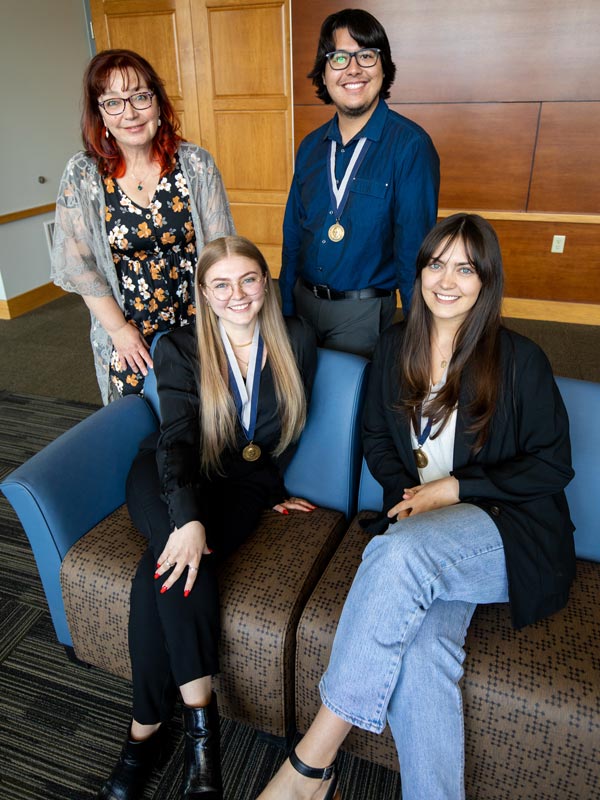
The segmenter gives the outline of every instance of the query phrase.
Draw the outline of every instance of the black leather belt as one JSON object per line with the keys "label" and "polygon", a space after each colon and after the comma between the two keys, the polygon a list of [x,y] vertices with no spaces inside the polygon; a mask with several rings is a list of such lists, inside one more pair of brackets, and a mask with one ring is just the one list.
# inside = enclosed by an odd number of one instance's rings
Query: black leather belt
{"label": "black leather belt", "polygon": [[313,284],[301,278],[302,285],[313,293],[316,298],[331,300],[356,299],[367,299],[381,297],[390,297],[395,294],[395,290],[387,290],[375,288],[367,288],[358,290],[342,291],[335,290],[324,284]]}

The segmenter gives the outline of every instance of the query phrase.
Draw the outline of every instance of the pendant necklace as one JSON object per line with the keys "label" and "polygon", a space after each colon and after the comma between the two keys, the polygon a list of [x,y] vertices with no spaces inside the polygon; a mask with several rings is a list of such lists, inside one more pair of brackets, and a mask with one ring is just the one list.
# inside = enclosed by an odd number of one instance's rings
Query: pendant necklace
{"label": "pendant necklace", "polygon": [[246,366],[249,364],[249,360],[244,360],[235,352],[235,348],[240,348],[249,346],[253,343],[252,339],[251,341],[244,343],[237,344],[233,344],[234,354],[237,360]]}
{"label": "pendant necklace", "polygon": [[440,355],[442,359],[440,363],[441,368],[445,370],[448,365],[448,364],[451,359],[452,355],[448,358],[445,357],[440,348],[437,342],[437,341],[434,340],[434,344]]}
{"label": "pendant necklace", "polygon": [[146,174],[141,179],[136,176],[132,171],[131,175],[137,182],[136,187],[138,191],[143,191],[143,182],[147,180],[155,165],[152,165]]}

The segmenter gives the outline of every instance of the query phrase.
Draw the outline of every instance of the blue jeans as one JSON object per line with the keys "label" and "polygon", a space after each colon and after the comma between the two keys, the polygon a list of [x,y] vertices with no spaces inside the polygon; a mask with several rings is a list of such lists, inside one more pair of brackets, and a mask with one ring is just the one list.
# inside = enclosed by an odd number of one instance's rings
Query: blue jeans
{"label": "blue jeans", "polygon": [[504,552],[500,534],[489,516],[475,505],[459,504],[405,519],[391,525],[384,535],[375,537],[367,546],[345,604],[336,633],[329,665],[319,685],[323,704],[337,715],[356,726],[380,734],[388,720],[399,755],[403,800],[462,800],[464,796],[464,733],[462,699],[458,684],[463,674],[464,640],[476,604],[508,601],[508,591]]}

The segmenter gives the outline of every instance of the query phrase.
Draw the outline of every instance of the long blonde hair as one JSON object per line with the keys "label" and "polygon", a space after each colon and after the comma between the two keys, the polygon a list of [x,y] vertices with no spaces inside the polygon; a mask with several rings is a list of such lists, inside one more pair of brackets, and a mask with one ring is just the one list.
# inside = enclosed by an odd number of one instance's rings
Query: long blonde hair
{"label": "long blonde hair", "polygon": [[242,256],[256,263],[265,279],[265,293],[264,302],[258,316],[260,327],[273,377],[281,426],[281,437],[272,455],[279,456],[300,434],[306,422],[306,401],[304,388],[292,349],[267,264],[260,250],[249,240],[240,236],[227,236],[212,241],[202,249],[196,272],[197,343],[199,362],[200,432],[201,465],[203,470],[222,474],[222,453],[236,445],[237,412],[229,387],[228,364],[218,325],[218,318],[206,301],[203,292],[206,273],[213,266],[230,256]]}

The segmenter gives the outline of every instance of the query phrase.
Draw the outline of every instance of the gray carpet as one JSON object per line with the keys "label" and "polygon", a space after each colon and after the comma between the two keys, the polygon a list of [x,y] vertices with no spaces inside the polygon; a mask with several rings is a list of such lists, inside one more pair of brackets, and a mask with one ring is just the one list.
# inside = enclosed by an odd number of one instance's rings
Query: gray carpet
{"label": "gray carpet", "polygon": [[[0,792],[3,800],[88,800],[94,797],[117,757],[129,720],[131,701],[131,684],[99,670],[70,662],[61,646],[57,643],[35,561],[21,526],[10,504],[0,495]],[[97,406],[0,391],[0,479],[60,434],[93,412]],[[222,719],[222,735],[225,796],[227,800],[253,800],[286,755],[281,748],[245,725]],[[395,800],[399,793],[399,775],[343,754],[341,758],[341,782],[344,800]],[[182,729],[178,714],[168,726],[170,746],[165,763],[155,770],[144,797],[159,800],[175,800],[179,797],[182,761]]]}

